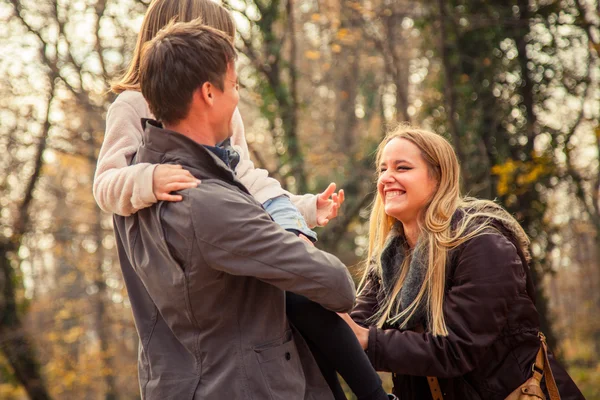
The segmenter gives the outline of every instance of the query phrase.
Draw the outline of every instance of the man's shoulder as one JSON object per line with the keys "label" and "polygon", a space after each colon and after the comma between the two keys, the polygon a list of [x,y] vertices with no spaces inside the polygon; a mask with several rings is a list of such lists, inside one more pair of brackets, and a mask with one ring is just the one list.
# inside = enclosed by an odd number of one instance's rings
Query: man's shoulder
{"label": "man's shoulder", "polygon": [[249,194],[237,187],[235,183],[226,181],[219,179],[212,178],[210,179],[202,179],[198,187],[188,191],[191,200],[194,205],[204,205],[204,211],[214,213],[220,210],[231,211],[230,208],[239,208],[235,206],[238,205],[243,207],[256,208],[258,212],[263,210],[260,204]]}
{"label": "man's shoulder", "polygon": [[243,220],[250,218],[269,218],[268,215],[257,201],[250,195],[235,186],[235,184],[217,179],[204,179],[197,188],[189,189],[182,192],[182,195],[188,197],[189,205],[189,211],[194,222],[196,228],[209,229],[218,228],[225,229],[227,224],[235,224]]}

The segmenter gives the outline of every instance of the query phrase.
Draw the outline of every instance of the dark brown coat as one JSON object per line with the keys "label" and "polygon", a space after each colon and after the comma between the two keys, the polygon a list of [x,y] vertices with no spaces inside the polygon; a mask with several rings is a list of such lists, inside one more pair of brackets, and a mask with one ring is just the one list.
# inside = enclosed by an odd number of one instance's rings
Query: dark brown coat
{"label": "dark brown coat", "polygon": [[[376,370],[393,372],[394,393],[402,400],[426,400],[431,398],[425,376],[438,376],[445,400],[501,400],[531,376],[531,367],[539,347],[539,316],[527,289],[527,267],[512,241],[498,233],[490,233],[471,239],[450,253],[444,304],[444,313],[449,333],[448,337],[436,337],[428,332],[402,331],[395,327],[377,328],[369,325],[368,355]],[[351,315],[355,321],[366,326],[380,303],[378,296],[381,281],[375,274],[371,274],[358,298],[357,304]],[[552,367],[563,400],[572,400],[584,398],[564,369],[553,358]]]}

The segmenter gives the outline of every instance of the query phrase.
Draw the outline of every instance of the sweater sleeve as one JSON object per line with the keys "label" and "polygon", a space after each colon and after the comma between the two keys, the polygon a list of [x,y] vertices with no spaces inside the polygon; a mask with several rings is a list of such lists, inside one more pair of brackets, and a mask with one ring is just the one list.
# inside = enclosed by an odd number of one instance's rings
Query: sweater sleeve
{"label": "sweater sleeve", "polygon": [[401,331],[397,329],[380,329],[370,325],[367,355],[376,370],[416,376],[434,376],[445,378],[460,376],[475,369],[489,347],[498,337],[506,323],[511,302],[517,297],[520,285],[524,287],[525,278],[523,266],[513,244],[503,236],[495,234],[484,234],[468,241],[458,257],[456,267],[452,277],[453,284],[446,291],[443,308],[449,334],[445,337],[411,331]]}
{"label": "sweater sleeve", "polygon": [[[139,112],[142,107],[135,107],[128,102],[121,99],[122,94],[110,107],[106,119],[106,130],[104,140],[99,155],[93,183],[93,194],[97,203],[102,210],[124,216],[130,215],[156,202],[156,198],[153,192],[153,175],[156,164],[143,163],[129,165],[141,142],[142,132],[141,117],[150,117]],[[144,101],[140,94],[135,100]]]}
{"label": "sweater sleeve", "polygon": [[311,194],[301,195],[294,195],[284,190],[276,179],[269,177],[268,172],[264,169],[256,168],[250,158],[249,149],[245,137],[244,127],[241,115],[237,108],[232,118],[232,144],[236,150],[240,155],[240,161],[236,168],[236,173],[239,180],[244,184],[251,194],[258,202],[263,203],[270,199],[283,195],[289,196],[292,202],[298,209],[304,218],[307,224],[311,228],[317,226],[316,196]]}

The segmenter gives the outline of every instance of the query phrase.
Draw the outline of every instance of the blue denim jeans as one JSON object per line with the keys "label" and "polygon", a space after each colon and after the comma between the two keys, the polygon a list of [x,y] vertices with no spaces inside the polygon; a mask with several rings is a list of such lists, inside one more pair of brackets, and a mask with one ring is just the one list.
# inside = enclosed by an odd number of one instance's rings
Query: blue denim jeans
{"label": "blue denim jeans", "polygon": [[298,231],[313,240],[317,241],[317,234],[308,227],[305,220],[297,208],[292,203],[288,196],[282,195],[271,199],[270,199],[263,203],[263,206],[275,222],[285,229]]}

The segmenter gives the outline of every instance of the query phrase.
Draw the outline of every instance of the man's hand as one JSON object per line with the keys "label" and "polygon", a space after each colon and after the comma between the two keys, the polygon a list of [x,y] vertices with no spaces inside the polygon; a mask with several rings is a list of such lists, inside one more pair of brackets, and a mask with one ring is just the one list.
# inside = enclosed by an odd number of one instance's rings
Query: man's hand
{"label": "man's hand", "polygon": [[171,195],[170,192],[196,187],[200,184],[200,180],[196,179],[189,171],[183,169],[182,165],[160,164],[154,169],[153,178],[153,192],[158,201],[162,200],[167,201],[182,201],[182,195]]}
{"label": "man's hand", "polygon": [[362,347],[365,351],[368,347],[368,338],[369,330],[359,325],[355,322],[352,319],[347,313],[337,313],[350,327],[353,331]]}
{"label": "man's hand", "polygon": [[325,226],[329,221],[337,216],[338,210],[344,201],[344,191],[342,190],[335,194],[336,187],[336,183],[331,183],[326,190],[317,196],[317,224],[320,226]]}

